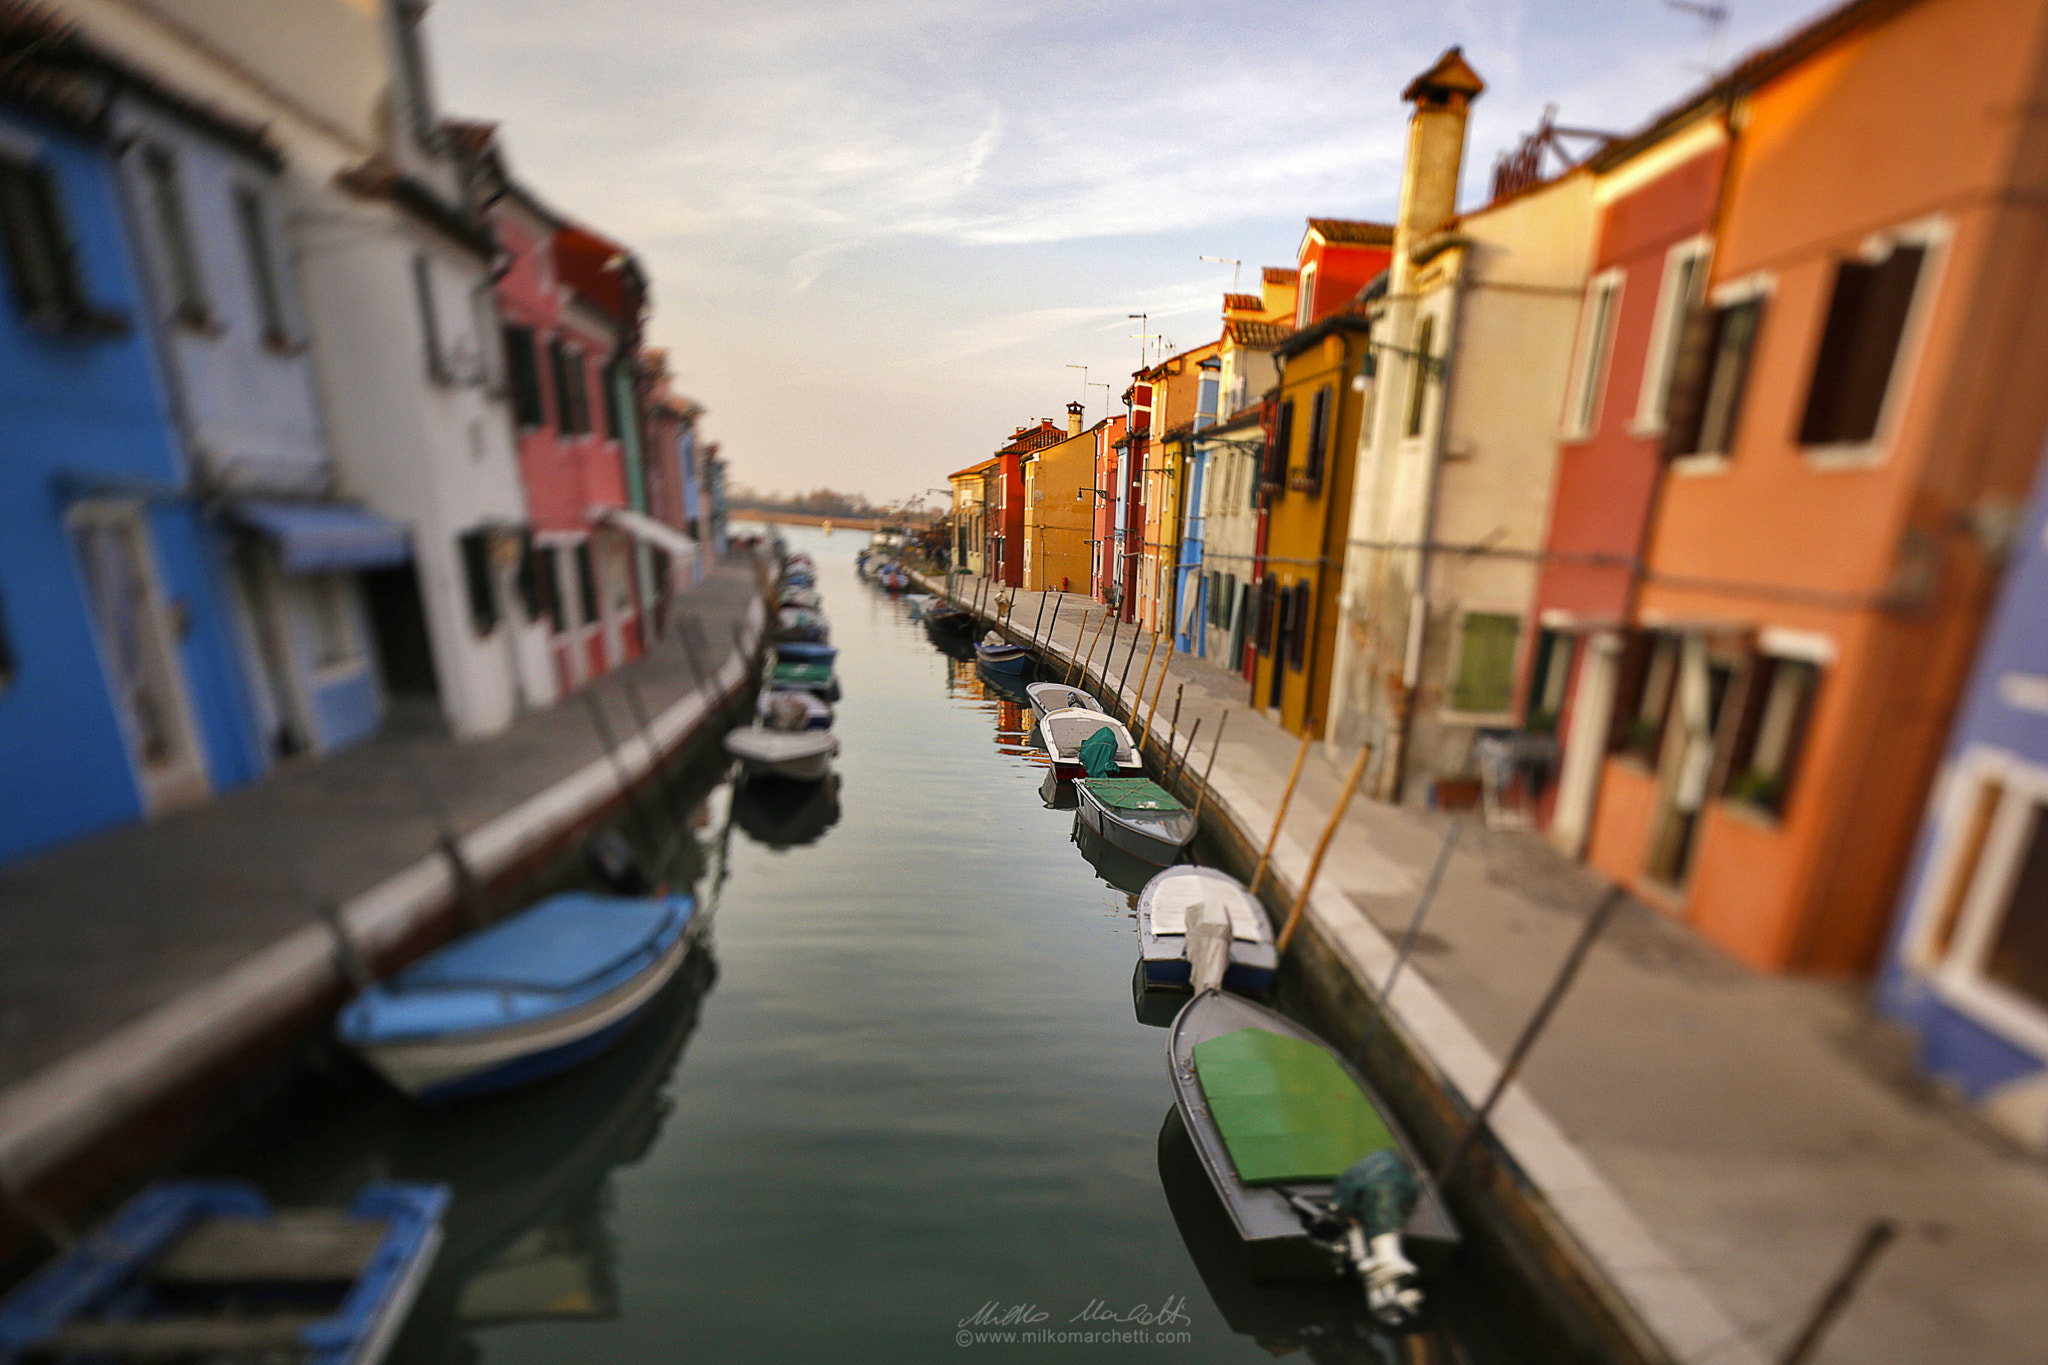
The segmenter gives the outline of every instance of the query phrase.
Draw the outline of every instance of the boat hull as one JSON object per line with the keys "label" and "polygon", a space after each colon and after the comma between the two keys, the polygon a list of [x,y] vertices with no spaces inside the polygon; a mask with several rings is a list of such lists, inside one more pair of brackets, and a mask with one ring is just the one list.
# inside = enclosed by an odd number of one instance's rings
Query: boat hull
{"label": "boat hull", "polygon": [[765,777],[797,782],[817,782],[828,776],[839,747],[828,731],[813,729],[786,731],[751,727],[729,732],[724,741],[726,750],[741,763],[743,773],[749,777]]}
{"label": "boat hull", "polygon": [[1111,810],[1094,797],[1084,782],[1077,785],[1076,817],[1113,847],[1159,868],[1176,863],[1195,836],[1196,826],[1192,812],[1131,812]]}
{"label": "boat hull", "polygon": [[1034,713],[1041,719],[1054,711],[1066,709],[1082,709],[1107,714],[1097,700],[1079,688],[1056,682],[1038,682],[1027,685],[1025,689]]}
{"label": "boat hull", "polygon": [[694,914],[684,932],[642,972],[582,1006],[538,1020],[497,1029],[358,1047],[370,1064],[398,1089],[424,1102],[439,1103],[510,1089],[555,1075],[599,1054],[625,1035],[680,967],[697,939],[698,920]]}
{"label": "boat hull", "polygon": [[1238,993],[1263,994],[1270,990],[1279,957],[1264,909],[1236,879],[1217,869],[1183,866],[1170,868],[1153,878],[1140,893],[1137,909],[1140,941],[1140,969],[1150,989],[1187,991],[1191,986],[1191,965],[1186,955],[1185,906],[1197,898],[1231,910],[1232,935],[1222,986]]}
{"label": "boat hull", "polygon": [[977,645],[976,650],[977,660],[981,667],[990,672],[1020,677],[1029,667],[1033,658],[1028,650],[1017,646],[1006,646],[994,648]]}
{"label": "boat hull", "polygon": [[[1339,1279],[1348,1272],[1343,1262],[1307,1233],[1298,1214],[1276,1186],[1249,1186],[1240,1181],[1223,1137],[1209,1111],[1192,1059],[1195,1044],[1245,1028],[1263,1029],[1305,1041],[1328,1051],[1385,1121],[1400,1153],[1422,1186],[1420,1197],[1402,1230],[1403,1253],[1423,1271],[1441,1268],[1455,1249],[1460,1235],[1417,1152],[1362,1074],[1326,1043],[1280,1014],[1238,997],[1211,990],[1195,996],[1181,1011],[1168,1031],[1167,1064],[1176,1106],[1220,1200],[1245,1246],[1256,1278],[1279,1280]],[[1334,1189],[1333,1180],[1291,1182],[1286,1188],[1313,1201],[1328,1202]]]}

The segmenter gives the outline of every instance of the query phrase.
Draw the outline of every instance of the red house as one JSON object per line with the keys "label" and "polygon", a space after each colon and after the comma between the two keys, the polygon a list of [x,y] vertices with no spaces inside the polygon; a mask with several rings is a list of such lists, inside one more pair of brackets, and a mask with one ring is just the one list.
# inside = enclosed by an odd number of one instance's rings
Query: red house
{"label": "red house", "polygon": [[501,257],[495,287],[521,471],[534,537],[535,594],[550,624],[550,640],[559,684],[569,690],[641,654],[643,641],[632,538],[606,521],[607,513],[631,507],[623,441],[638,421],[631,362],[646,292],[626,250],[560,217],[509,175],[489,124],[462,124],[454,130],[470,159],[478,205],[496,240]]}
{"label": "red house", "polygon": [[1711,258],[1712,230],[1724,168],[1725,133],[1711,106],[1701,101],[1604,150],[1591,161],[1599,216],[1592,273],[1582,311],[1564,411],[1549,525],[1534,606],[1540,631],[1524,659],[1521,708],[1525,729],[1553,732],[1560,746],[1557,779],[1538,797],[1537,812],[1557,844],[1576,855],[1585,848],[1622,667],[1623,625],[1629,618],[1663,459],[1666,396],[1688,310],[1701,300]]}
{"label": "red house", "polygon": [[1295,326],[1303,329],[1346,307],[1392,261],[1393,225],[1354,220],[1310,218],[1298,252],[1298,283]]}
{"label": "red house", "polygon": [[1065,440],[1069,432],[1049,419],[1041,419],[1036,427],[1019,426],[1011,439],[994,453],[995,464],[989,468],[985,476],[985,504],[987,520],[986,562],[990,578],[1013,587],[1022,587],[1024,563],[1024,483],[1021,456]]}

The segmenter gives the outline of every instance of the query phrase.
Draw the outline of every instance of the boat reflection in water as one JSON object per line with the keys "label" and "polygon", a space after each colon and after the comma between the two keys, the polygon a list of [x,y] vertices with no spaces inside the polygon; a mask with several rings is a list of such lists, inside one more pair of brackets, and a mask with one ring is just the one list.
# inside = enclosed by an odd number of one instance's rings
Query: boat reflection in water
{"label": "boat reflection in water", "polygon": [[1071,811],[1076,808],[1078,800],[1072,781],[1060,779],[1049,765],[1038,792],[1046,807],[1054,810]]}
{"label": "boat reflection in water", "polygon": [[1232,1332],[1251,1338],[1273,1356],[1305,1351],[1307,1359],[1325,1365],[1429,1365],[1448,1359],[1438,1340],[1426,1334],[1392,1334],[1375,1322],[1357,1285],[1268,1284],[1254,1281],[1244,1246],[1219,1199],[1177,1109],[1169,1108],[1158,1138],[1158,1171],[1172,1216],[1214,1306]]}
{"label": "boat reflection in water", "polygon": [[1180,1010],[1192,997],[1190,992],[1149,988],[1142,959],[1133,967],[1132,992],[1135,1017],[1140,1024],[1161,1029],[1169,1027]]}
{"label": "boat reflection in water", "polygon": [[1145,861],[1110,843],[1101,833],[1077,817],[1073,822],[1071,837],[1099,878],[1112,887],[1134,894],[1142,890],[1147,883],[1162,870],[1159,866]]}
{"label": "boat reflection in water", "polygon": [[817,783],[794,783],[756,778],[733,792],[733,821],[753,840],[776,851],[816,844],[841,817],[840,789],[841,777],[836,771]]}
{"label": "boat reflection in water", "polygon": [[603,1320],[617,1316],[616,1247],[610,1224],[612,1171],[638,1162],[652,1145],[670,1108],[664,1088],[697,1021],[701,1002],[717,976],[709,947],[700,944],[637,1028],[604,1058],[538,1087],[419,1115],[390,1133],[384,1165],[408,1178],[444,1181],[455,1189],[440,1255],[390,1358],[396,1365],[470,1359],[480,1354],[467,1333],[499,1325],[547,1320]]}

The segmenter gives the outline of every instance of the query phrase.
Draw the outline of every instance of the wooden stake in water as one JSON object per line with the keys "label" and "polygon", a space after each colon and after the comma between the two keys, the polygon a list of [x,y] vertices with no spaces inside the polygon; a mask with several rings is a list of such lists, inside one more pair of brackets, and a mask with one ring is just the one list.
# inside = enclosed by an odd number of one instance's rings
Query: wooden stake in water
{"label": "wooden stake in water", "polygon": [[[1070,663],[1063,676],[1063,681],[1070,685],[1074,682],[1075,670],[1078,666],[1085,679],[1086,665],[1083,656],[1083,641],[1088,638],[1086,621],[1085,607],[1077,633],[1075,648],[1070,659]],[[1098,624],[1097,636],[1102,628]],[[1088,641],[1092,648],[1092,640]]]}
{"label": "wooden stake in water", "polygon": [[[1056,630],[1058,615],[1064,599],[1056,598],[1051,619],[1047,624],[1044,640],[1049,647]],[[1034,637],[1034,646],[1039,642]]]}
{"label": "wooden stake in water", "polygon": [[[1167,637],[1168,651],[1162,662],[1150,705],[1148,706],[1143,728],[1143,732],[1149,732],[1149,726],[1156,717],[1157,704],[1174,654],[1176,641],[1169,633]],[[1143,740],[1142,731],[1138,747],[1142,752]],[[1168,747],[1170,752],[1171,742],[1169,737]],[[1142,682],[1140,693],[1142,697]]]}
{"label": "wooden stake in water", "polygon": [[[1125,664],[1110,702],[1112,713],[1123,704],[1121,700],[1124,686],[1127,681],[1129,669],[1134,659],[1139,633],[1134,622],[1134,630]],[[1105,671],[1105,684],[1107,680]]]}
{"label": "wooden stake in water", "polygon": [[1311,726],[1303,735],[1274,820],[1274,824],[1248,889],[1255,895],[1276,844],[1313,739],[1313,729]]}
{"label": "wooden stake in water", "polygon": [[1173,775],[1173,781],[1177,783],[1179,779],[1185,775],[1187,759],[1191,754],[1194,741],[1198,737],[1202,719],[1197,717],[1192,725],[1187,744],[1182,751],[1177,771]]}
{"label": "wooden stake in water", "polygon": [[1194,812],[1195,821],[1198,828],[1210,781],[1223,734],[1230,712],[1226,709],[1219,721],[1219,726],[1212,749],[1210,760],[1206,766]]}
{"label": "wooden stake in water", "polygon": [[[1147,660],[1141,672],[1140,682],[1129,703],[1128,719],[1131,724],[1138,725],[1138,756],[1142,759],[1143,727],[1139,720],[1139,714],[1159,641],[1158,633],[1154,633],[1147,654]],[[1135,653],[1135,636],[1132,649]],[[1122,689],[1119,685],[1119,695]]]}
{"label": "wooden stake in water", "polygon": [[1177,684],[1175,702],[1166,739],[1166,765],[1162,767],[1162,774],[1166,773],[1171,767],[1176,739],[1178,735],[1178,721],[1183,699],[1184,684]]}
{"label": "wooden stake in water", "polygon": [[1043,622],[1044,611],[1047,594],[1042,590],[1039,594],[1038,612],[1034,620],[1034,625],[1031,638],[1035,645],[1039,637],[1039,627]]}
{"label": "wooden stake in water", "polygon": [[1341,822],[1363,773],[1371,753],[1371,745],[1362,745],[1347,776],[1334,808],[1316,847],[1293,906],[1276,941],[1276,949],[1284,953],[1297,929],[1330,843]]}
{"label": "wooden stake in water", "polygon": [[1446,1185],[1488,1121],[1491,1112],[1517,1072],[1576,975],[1598,934],[1626,899],[1626,892],[1619,885],[1610,889],[1587,920],[1549,988],[1515,1044],[1486,1097],[1435,1174],[1439,1188]]}

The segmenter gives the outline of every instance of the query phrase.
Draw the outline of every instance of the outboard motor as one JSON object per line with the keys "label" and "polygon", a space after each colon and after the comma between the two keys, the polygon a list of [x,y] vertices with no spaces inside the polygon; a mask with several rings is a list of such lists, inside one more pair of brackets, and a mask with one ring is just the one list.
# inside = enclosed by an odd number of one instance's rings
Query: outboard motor
{"label": "outboard motor", "polygon": [[1417,1271],[1401,1250],[1401,1230],[1420,1199],[1420,1184],[1399,1153],[1384,1148],[1361,1159],[1336,1179],[1332,1201],[1335,1211],[1346,1219],[1347,1256],[1363,1282],[1370,1312],[1383,1323],[1398,1326],[1411,1321],[1422,1309],[1422,1292],[1416,1284]]}
{"label": "outboard motor", "polygon": [[621,896],[641,896],[649,894],[653,888],[652,881],[629,842],[617,829],[606,829],[593,836],[584,844],[583,853],[586,866],[595,879],[608,891]]}

